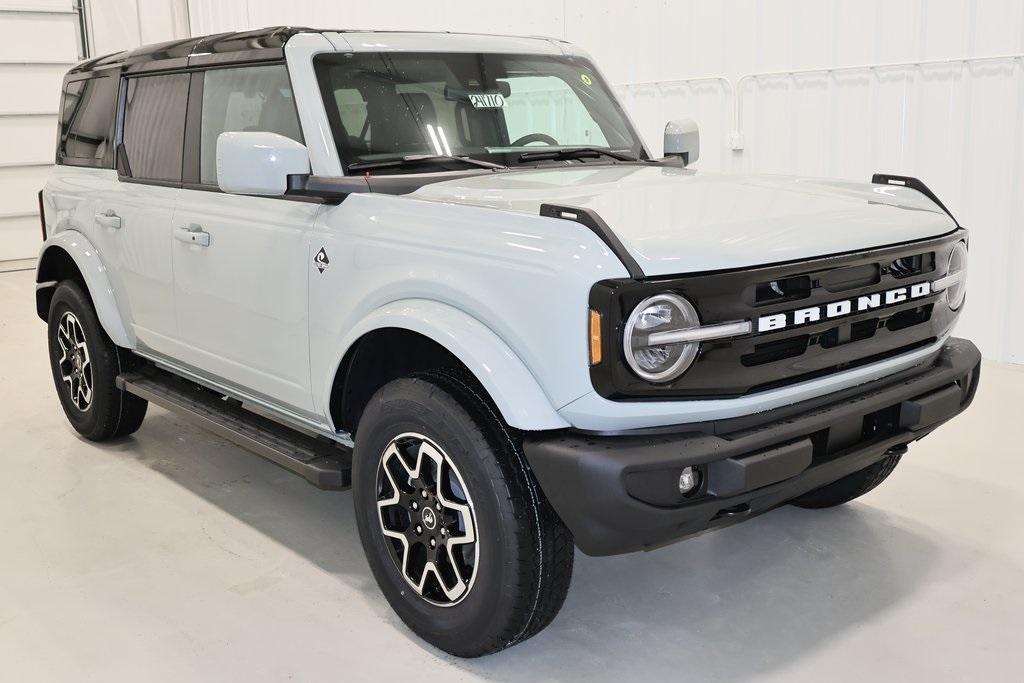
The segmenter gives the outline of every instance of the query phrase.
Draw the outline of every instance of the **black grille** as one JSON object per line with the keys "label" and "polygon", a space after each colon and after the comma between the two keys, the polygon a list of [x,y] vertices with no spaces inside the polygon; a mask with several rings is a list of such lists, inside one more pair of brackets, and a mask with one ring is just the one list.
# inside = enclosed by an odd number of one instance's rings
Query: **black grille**
{"label": "black grille", "polygon": [[616,399],[665,399],[671,397],[721,397],[738,396],[808,380],[898,355],[933,343],[951,327],[956,317],[937,293],[841,318],[726,340],[705,342],[695,363],[681,378],[659,386],[635,377],[622,358],[622,332],[626,317],[641,300],[660,292],[675,291],[694,303],[703,324],[740,320],[756,321],[759,317],[848,299],[942,278],[952,245],[967,236],[961,229],[944,237],[855,253],[756,268],[644,280],[608,280],[594,285],[589,305],[603,313],[605,362],[590,369],[594,387],[603,396]]}

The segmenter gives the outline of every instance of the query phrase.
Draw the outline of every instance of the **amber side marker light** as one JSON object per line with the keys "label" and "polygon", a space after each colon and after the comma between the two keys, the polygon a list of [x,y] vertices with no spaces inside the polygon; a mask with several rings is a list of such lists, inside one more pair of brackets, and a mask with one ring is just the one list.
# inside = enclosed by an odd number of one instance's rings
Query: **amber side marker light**
{"label": "amber side marker light", "polygon": [[602,361],[602,338],[601,327],[602,315],[597,311],[591,309],[589,312],[589,341],[590,365],[599,365]]}

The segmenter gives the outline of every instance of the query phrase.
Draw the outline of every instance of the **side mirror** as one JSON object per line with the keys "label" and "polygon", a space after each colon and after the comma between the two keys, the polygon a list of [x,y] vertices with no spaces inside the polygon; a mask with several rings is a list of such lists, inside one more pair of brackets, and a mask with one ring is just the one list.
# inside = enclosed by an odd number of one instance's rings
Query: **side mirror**
{"label": "side mirror", "polygon": [[311,173],[308,151],[304,145],[282,135],[266,132],[224,132],[217,137],[217,178],[220,189],[225,192],[234,194],[280,196],[285,194],[288,188],[288,175]]}
{"label": "side mirror", "polygon": [[666,125],[664,133],[664,153],[666,157],[673,156],[681,158],[684,166],[694,163],[699,159],[699,132],[697,123],[691,119],[672,120]]}

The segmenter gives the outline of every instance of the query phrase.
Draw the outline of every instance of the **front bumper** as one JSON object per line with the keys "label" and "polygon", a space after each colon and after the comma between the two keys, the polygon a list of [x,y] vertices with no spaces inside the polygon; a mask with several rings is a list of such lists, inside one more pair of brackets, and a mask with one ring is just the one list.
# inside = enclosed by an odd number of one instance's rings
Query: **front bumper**
{"label": "front bumper", "polygon": [[[574,535],[578,546],[587,555],[609,555],[656,547],[706,530],[726,526],[750,518],[868,466],[926,434],[964,410],[974,398],[980,372],[980,353],[970,341],[951,338],[932,362],[877,381],[823,397],[744,417],[685,425],[671,430],[640,430],[614,435],[592,435],[571,430],[528,434],[525,439],[525,454],[546,496]],[[697,467],[702,474],[700,487],[685,498],[678,490],[679,472],[686,466]]]}

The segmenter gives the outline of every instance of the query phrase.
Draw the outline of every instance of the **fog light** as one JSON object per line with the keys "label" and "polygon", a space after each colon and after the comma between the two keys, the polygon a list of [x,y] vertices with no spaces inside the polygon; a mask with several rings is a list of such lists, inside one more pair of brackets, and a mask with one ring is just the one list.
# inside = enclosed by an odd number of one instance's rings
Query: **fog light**
{"label": "fog light", "polygon": [[693,467],[687,466],[682,471],[679,478],[679,490],[682,495],[687,495],[695,490],[700,485],[700,474],[699,470]]}

